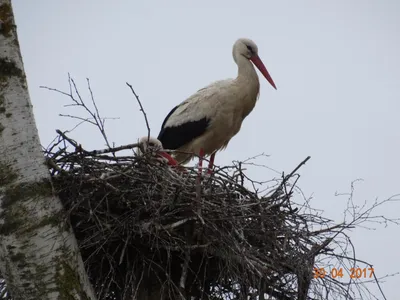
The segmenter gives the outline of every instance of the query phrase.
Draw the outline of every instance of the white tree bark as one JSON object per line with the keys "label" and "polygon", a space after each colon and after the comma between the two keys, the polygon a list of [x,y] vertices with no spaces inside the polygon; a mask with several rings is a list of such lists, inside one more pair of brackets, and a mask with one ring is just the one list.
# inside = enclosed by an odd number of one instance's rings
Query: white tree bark
{"label": "white tree bark", "polygon": [[10,0],[0,0],[0,274],[6,281],[8,289],[15,300],[88,299],[94,300],[95,296],[86,274],[74,234],[69,226],[62,220],[62,205],[59,198],[53,194],[50,178],[43,156],[30,100],[22,59],[20,52],[13,13]]}

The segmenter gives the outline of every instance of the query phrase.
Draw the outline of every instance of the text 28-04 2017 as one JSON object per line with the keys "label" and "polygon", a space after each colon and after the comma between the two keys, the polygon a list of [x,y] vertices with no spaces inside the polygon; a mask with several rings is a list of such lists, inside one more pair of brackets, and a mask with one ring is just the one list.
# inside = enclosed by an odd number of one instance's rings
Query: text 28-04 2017
{"label": "text 28-04 2017", "polygon": [[316,268],[316,266],[313,270],[313,277],[317,279],[318,278],[323,278],[326,276],[330,276],[333,278],[342,278],[348,276],[351,278],[355,279],[364,278],[373,278],[374,276],[374,268],[371,267],[367,268],[350,268],[348,272],[343,272],[343,268],[332,268],[329,272],[324,269],[326,268]]}

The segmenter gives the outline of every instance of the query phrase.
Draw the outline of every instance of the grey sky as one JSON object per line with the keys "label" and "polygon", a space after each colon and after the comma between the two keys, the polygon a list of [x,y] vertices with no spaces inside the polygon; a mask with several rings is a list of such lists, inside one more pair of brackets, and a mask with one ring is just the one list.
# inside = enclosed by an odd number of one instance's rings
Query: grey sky
{"label": "grey sky", "polygon": [[[130,82],[140,96],[150,119],[152,134],[156,136],[164,118],[171,108],[199,89],[213,81],[236,76],[237,69],[231,55],[233,42],[240,37],[249,37],[257,43],[260,55],[278,87],[277,92],[261,77],[261,94],[255,109],[244,122],[242,129],[225,151],[216,155],[216,164],[225,164],[264,152],[272,156],[258,160],[279,171],[290,171],[309,154],[313,157],[301,171],[302,177],[299,184],[307,196],[313,195],[312,206],[325,210],[327,216],[340,222],[347,198],[334,196],[335,191],[348,192],[352,179],[363,178],[364,182],[356,185],[355,199],[361,206],[366,199],[370,205],[377,197],[383,199],[400,192],[399,180],[400,154],[399,116],[400,106],[400,2],[396,0],[364,1],[360,0],[314,1],[184,1],[31,1],[13,0],[20,42],[32,101],[42,144],[47,145],[55,135],[54,129],[72,129],[74,121],[58,117],[58,113],[77,114],[76,110],[62,107],[68,99],[40,88],[41,85],[67,90],[67,71],[76,80],[83,95],[87,95],[85,78],[89,77],[99,107],[104,116],[121,118],[106,125],[109,138],[118,144],[127,144],[146,134],[146,128],[136,102],[124,82]],[[377,276],[399,271],[400,227],[392,226],[385,229],[380,225],[376,231],[356,230],[351,234],[357,248],[357,257],[373,262]],[[101,137],[93,128],[82,126],[72,135],[88,149],[105,147]],[[399,277],[389,278],[383,286],[389,299],[397,298]],[[399,218],[400,203],[393,203],[376,212]],[[252,178],[265,180],[278,174],[255,168],[250,170]]]}

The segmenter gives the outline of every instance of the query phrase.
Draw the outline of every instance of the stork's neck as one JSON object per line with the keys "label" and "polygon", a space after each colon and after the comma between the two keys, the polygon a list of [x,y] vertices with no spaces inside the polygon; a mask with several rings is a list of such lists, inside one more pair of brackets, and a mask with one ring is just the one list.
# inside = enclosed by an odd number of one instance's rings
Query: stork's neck
{"label": "stork's neck", "polygon": [[259,87],[259,79],[255,69],[253,65],[250,60],[241,55],[238,55],[235,60],[238,66],[238,75],[236,79],[239,82],[243,83],[243,87],[247,86],[248,88],[257,90],[255,91],[258,95]]}
{"label": "stork's neck", "polygon": [[235,81],[240,90],[238,92],[240,96],[237,99],[241,102],[242,112],[242,118],[244,118],[251,112],[254,107],[258,97],[260,85],[258,76],[254,67],[252,63],[248,59],[241,55],[238,55],[235,59],[238,66],[238,75]]}

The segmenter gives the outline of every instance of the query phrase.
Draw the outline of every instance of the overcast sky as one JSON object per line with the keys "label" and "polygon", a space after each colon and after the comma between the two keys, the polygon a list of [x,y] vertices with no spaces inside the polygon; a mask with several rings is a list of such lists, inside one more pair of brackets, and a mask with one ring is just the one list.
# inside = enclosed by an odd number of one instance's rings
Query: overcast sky
{"label": "overcast sky", "polygon": [[[125,82],[130,82],[140,96],[150,121],[152,135],[157,136],[163,119],[171,108],[205,85],[217,80],[236,76],[237,69],[232,57],[232,45],[238,37],[249,37],[257,43],[260,55],[278,87],[277,92],[261,76],[261,95],[254,110],[245,120],[241,130],[225,151],[216,155],[216,165],[230,164],[231,160],[242,160],[263,152],[271,156],[257,160],[278,171],[290,171],[309,154],[312,158],[301,170],[300,186],[307,197],[313,196],[312,206],[324,210],[326,215],[341,223],[347,197],[336,197],[334,192],[348,192],[353,179],[361,178],[365,181],[356,184],[355,201],[361,206],[366,200],[370,206],[377,197],[382,200],[400,192],[400,117],[400,2],[396,0],[364,1],[360,0],[312,1],[239,1],[235,0],[169,1],[154,0],[140,1],[39,1],[13,0],[20,43],[36,120],[42,144],[47,145],[55,135],[55,129],[69,130],[77,122],[59,117],[58,113],[79,114],[76,110],[62,107],[68,103],[66,97],[38,88],[42,85],[67,90],[67,72],[71,73],[83,95],[87,96],[85,77],[89,77],[100,111],[107,117],[120,117],[106,123],[109,139],[117,144],[128,144],[147,134],[141,113]],[[351,233],[359,258],[373,263],[377,277],[399,271],[400,228],[396,226],[378,226],[376,231],[356,230]],[[89,126],[82,126],[71,134],[88,150],[105,147],[101,136]],[[400,276],[388,279],[383,286],[388,299],[398,299],[398,284]],[[391,203],[376,212],[391,217],[400,217],[400,203]],[[259,168],[249,170],[252,178],[266,180],[278,174]]]}

